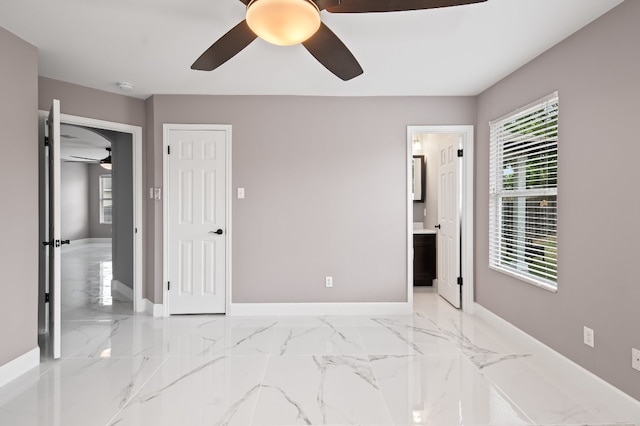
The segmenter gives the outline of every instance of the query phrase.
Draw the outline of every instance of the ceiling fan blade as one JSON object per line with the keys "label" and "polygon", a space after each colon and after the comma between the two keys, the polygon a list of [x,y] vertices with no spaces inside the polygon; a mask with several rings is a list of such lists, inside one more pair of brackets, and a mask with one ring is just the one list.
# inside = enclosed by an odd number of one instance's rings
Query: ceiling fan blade
{"label": "ceiling fan blade", "polygon": [[343,0],[339,5],[327,7],[327,11],[333,13],[357,13],[380,12],[408,11],[413,10],[421,10],[466,5],[484,2],[487,0]]}
{"label": "ceiling fan blade", "polygon": [[302,43],[307,50],[326,68],[342,80],[347,81],[363,73],[363,70],[354,56],[339,38],[322,22],[320,27],[316,33],[309,39]]}
{"label": "ceiling fan blade", "polygon": [[99,159],[85,157],[70,155],[70,157],[80,159],[94,161],[99,161]]}
{"label": "ceiling fan blade", "polygon": [[320,11],[327,9],[327,8],[336,6],[340,4],[342,0],[313,0],[318,7]]}
{"label": "ceiling fan blade", "polygon": [[206,50],[194,63],[190,68],[195,70],[210,71],[218,67],[223,64],[234,56],[258,37],[250,30],[245,20],[244,20],[230,30]]}

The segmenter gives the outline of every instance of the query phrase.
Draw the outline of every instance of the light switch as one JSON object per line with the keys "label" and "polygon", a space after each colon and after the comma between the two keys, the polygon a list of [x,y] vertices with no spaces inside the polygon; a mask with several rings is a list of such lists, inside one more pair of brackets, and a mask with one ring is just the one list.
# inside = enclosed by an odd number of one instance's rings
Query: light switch
{"label": "light switch", "polygon": [[237,198],[240,199],[244,199],[245,197],[245,189],[243,188],[237,188]]}

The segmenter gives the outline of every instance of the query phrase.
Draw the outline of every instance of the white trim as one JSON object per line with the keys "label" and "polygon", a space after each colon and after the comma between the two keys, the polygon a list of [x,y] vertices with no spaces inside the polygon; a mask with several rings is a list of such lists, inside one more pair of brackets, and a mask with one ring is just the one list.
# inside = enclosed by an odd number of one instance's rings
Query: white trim
{"label": "white trim", "polygon": [[232,125],[208,124],[185,124],[165,123],[163,126],[163,184],[164,188],[163,211],[163,276],[162,280],[163,288],[163,307],[163,316],[170,316],[167,282],[168,282],[168,248],[167,239],[169,234],[168,229],[169,224],[168,211],[169,196],[168,191],[170,186],[168,169],[169,157],[167,150],[170,130],[222,130],[226,132],[226,145],[225,149],[226,155],[225,163],[226,185],[226,223],[225,227],[226,237],[226,253],[225,257],[226,261],[225,269],[226,274],[225,303],[225,313],[229,313],[231,304],[232,282],[232,174]]}
{"label": "white trim", "polygon": [[6,363],[0,367],[0,388],[25,373],[39,365],[40,361],[40,347],[36,347],[31,350]]}
{"label": "white trim", "polygon": [[[474,158],[475,154],[474,125],[447,125],[435,126],[407,126],[407,188],[406,192],[408,201],[408,222],[407,226],[408,254],[412,253],[412,236],[413,232],[412,217],[413,204],[410,196],[411,190],[411,165],[413,134],[418,133],[447,134],[457,134],[462,136],[462,148],[464,152],[462,160],[462,246],[461,254],[462,272],[464,283],[462,290],[462,309],[465,313],[474,314],[474,298]],[[408,277],[408,300],[412,300],[413,289],[412,274],[413,256],[407,255],[407,270],[411,271]]]}
{"label": "white trim", "polygon": [[[406,252],[407,264],[406,269],[407,277],[407,303],[413,307],[413,264],[414,260],[413,245],[413,185],[413,175],[412,171],[413,161],[413,127],[408,125],[407,130],[406,168],[406,187],[405,191],[407,203],[406,242]],[[427,188],[424,188],[425,196],[426,197]]]}
{"label": "white trim", "polygon": [[133,300],[133,289],[120,281],[115,279],[114,278],[111,282],[111,287],[112,291],[116,291],[117,292],[123,296],[128,300]]}
{"label": "white trim", "polygon": [[388,303],[234,303],[230,304],[227,314],[230,316],[312,316],[335,315],[410,315],[413,311],[412,303],[404,302],[390,302]]}
{"label": "white trim", "polygon": [[[142,186],[142,146],[143,142],[142,137],[142,127],[138,126],[95,119],[65,114],[60,114],[61,123],[70,124],[128,133],[132,135],[133,188],[134,198],[133,203],[134,217],[133,226],[138,232],[134,233],[134,283],[133,281],[134,295],[133,306],[134,312],[142,312],[144,309],[142,294],[142,287],[143,283],[142,279],[143,259],[142,253],[144,226],[143,228],[142,216],[143,196],[144,192]],[[48,111],[39,110],[39,115],[48,118]]]}
{"label": "white trim", "polygon": [[148,299],[144,298],[143,301],[144,308],[143,311],[154,317],[163,317],[165,316],[164,312],[164,308],[162,304],[155,304]]}
{"label": "white trim", "polygon": [[640,425],[640,402],[583,367],[531,336],[481,305],[475,302],[475,315],[506,336],[509,340],[522,347],[544,365],[545,369],[556,377],[562,377],[564,382],[569,383],[579,389],[589,389],[590,393],[598,395],[599,401],[613,412],[627,417],[626,421]]}
{"label": "white trim", "polygon": [[474,297],[474,248],[475,244],[474,239],[475,208],[474,203],[475,183],[474,166],[475,153],[474,126],[459,126],[464,133],[463,146],[463,164],[462,177],[463,181],[462,200],[462,220],[463,226],[462,239],[463,243],[462,252],[462,270],[464,282],[462,292],[463,311],[469,314],[473,314],[475,306]]}

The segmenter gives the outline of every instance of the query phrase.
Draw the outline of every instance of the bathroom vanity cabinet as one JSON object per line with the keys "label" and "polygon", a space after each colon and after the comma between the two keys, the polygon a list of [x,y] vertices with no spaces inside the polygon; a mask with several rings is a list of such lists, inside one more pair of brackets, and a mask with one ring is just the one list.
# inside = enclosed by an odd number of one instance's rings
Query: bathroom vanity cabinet
{"label": "bathroom vanity cabinet", "polygon": [[414,253],[413,268],[414,286],[433,286],[432,281],[437,277],[436,272],[437,257],[436,236],[435,232],[431,233],[425,230],[420,233],[414,233],[413,238],[413,245]]}

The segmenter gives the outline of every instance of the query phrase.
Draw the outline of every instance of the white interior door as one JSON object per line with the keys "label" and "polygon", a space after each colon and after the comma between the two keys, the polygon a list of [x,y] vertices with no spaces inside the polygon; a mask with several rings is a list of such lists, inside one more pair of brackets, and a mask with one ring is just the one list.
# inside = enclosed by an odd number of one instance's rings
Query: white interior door
{"label": "white interior door", "polygon": [[197,130],[169,129],[167,135],[169,150],[167,167],[169,180],[167,197],[168,227],[168,312],[172,314],[225,313],[226,282],[227,212],[226,153],[230,132],[225,125],[218,129]]}
{"label": "white interior door", "polygon": [[60,170],[60,102],[54,99],[48,118],[48,136],[49,210],[48,256],[49,266],[48,295],[49,293],[49,336],[52,349],[52,355],[54,359],[60,358],[61,354],[61,244],[61,212],[60,191],[61,187]]}
{"label": "white interior door", "polygon": [[438,204],[438,215],[440,228],[438,232],[438,293],[457,308],[461,308],[461,293],[458,279],[460,272],[460,198],[459,188],[460,180],[459,176],[460,168],[460,163],[458,155],[459,143],[459,135],[452,135],[441,142],[439,147]]}

